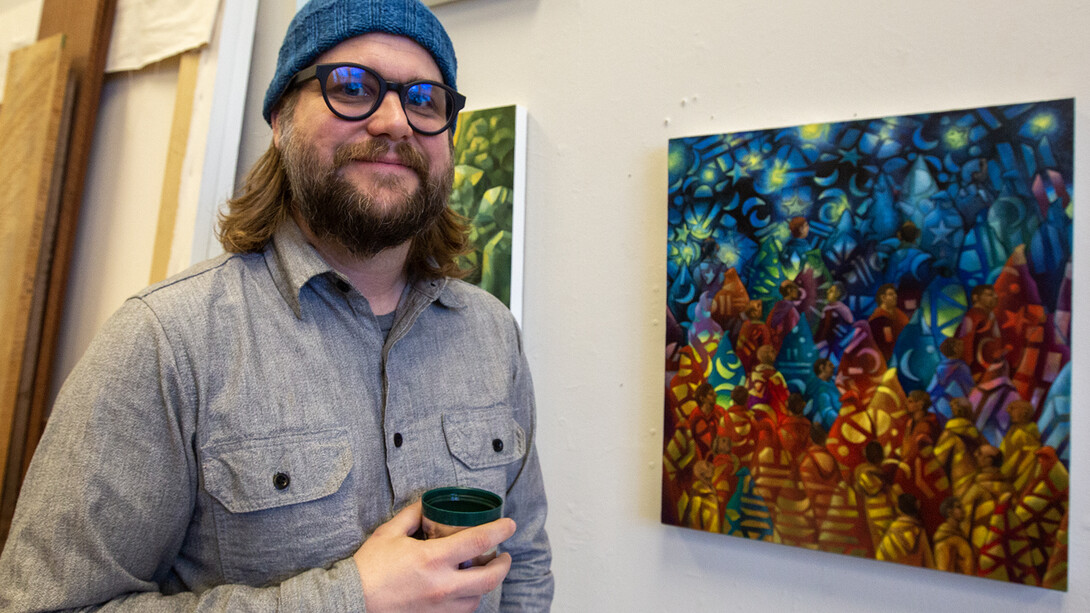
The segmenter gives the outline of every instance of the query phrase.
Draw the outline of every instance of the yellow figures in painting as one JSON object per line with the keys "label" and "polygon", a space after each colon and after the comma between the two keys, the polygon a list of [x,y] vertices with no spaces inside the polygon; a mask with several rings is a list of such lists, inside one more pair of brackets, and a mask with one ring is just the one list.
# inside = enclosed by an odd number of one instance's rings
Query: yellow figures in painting
{"label": "yellow figures in painting", "polygon": [[713,483],[714,467],[711,462],[704,460],[698,460],[693,467],[693,475],[694,479],[688,490],[683,493],[679,503],[679,515],[687,527],[712,532],[720,532],[720,515],[718,497]]}
{"label": "yellow figures in painting", "polygon": [[975,559],[972,548],[966,536],[964,526],[965,512],[957,496],[949,496],[939,508],[944,518],[943,524],[936,530],[934,538],[934,553],[935,567],[940,570],[970,575],[975,574]]}
{"label": "yellow figures in painting", "polygon": [[919,516],[919,503],[911,494],[901,494],[897,500],[898,515],[889,526],[878,547],[876,554],[876,559],[896,562],[908,565],[930,568],[934,568],[931,546]]}
{"label": "yellow figures in painting", "polygon": [[978,469],[971,452],[986,442],[971,421],[971,406],[965,398],[951,398],[950,404],[953,417],[947,421],[934,449],[935,458],[948,470],[953,494],[960,497],[965,494],[972,483]]}
{"label": "yellow figures in painting", "polygon": [[1010,426],[999,448],[1003,458],[1001,470],[1004,477],[1010,481],[1015,491],[1021,491],[1027,483],[1036,464],[1035,451],[1041,447],[1040,434],[1036,423],[1032,421],[1034,410],[1033,404],[1025,400],[1017,400],[1007,405],[1006,410],[1010,417]]}

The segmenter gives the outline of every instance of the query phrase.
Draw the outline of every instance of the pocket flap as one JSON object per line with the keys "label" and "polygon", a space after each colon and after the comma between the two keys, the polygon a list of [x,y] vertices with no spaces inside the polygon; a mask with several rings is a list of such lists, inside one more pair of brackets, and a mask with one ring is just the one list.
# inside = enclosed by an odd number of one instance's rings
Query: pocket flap
{"label": "pocket flap", "polygon": [[471,469],[480,469],[501,466],[517,460],[525,454],[525,432],[511,416],[507,408],[461,411],[443,414],[443,429],[451,454]]}
{"label": "pocket flap", "polygon": [[286,435],[256,440],[252,439],[216,445],[204,450],[202,465],[206,490],[232,513],[245,513],[316,500],[335,493],[342,485],[352,466],[352,454],[346,431],[340,430],[327,430],[318,432]]}

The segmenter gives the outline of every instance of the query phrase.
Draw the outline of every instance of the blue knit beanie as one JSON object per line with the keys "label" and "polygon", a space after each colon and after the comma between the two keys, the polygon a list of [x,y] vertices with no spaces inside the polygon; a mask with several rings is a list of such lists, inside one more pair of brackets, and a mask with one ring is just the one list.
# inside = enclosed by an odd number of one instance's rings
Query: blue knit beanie
{"label": "blue knit beanie", "polygon": [[383,32],[407,37],[418,43],[433,56],[446,85],[456,89],[457,63],[452,43],[442,25],[431,11],[418,0],[310,0],[295,16],[289,26],[280,50],[275,74],[266,92],[263,109],[263,117],[271,124],[271,114],[295,73],[311,65],[318,56],[347,39],[371,32]]}

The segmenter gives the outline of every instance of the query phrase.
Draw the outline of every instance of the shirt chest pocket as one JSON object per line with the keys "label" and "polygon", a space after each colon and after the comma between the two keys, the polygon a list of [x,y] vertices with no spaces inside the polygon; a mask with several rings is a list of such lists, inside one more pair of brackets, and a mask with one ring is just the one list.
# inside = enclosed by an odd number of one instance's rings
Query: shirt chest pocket
{"label": "shirt chest pocket", "polygon": [[450,412],[443,415],[443,429],[447,445],[453,458],[458,485],[486,489],[503,496],[521,467],[520,460],[525,456],[527,445],[525,432],[505,407],[478,410]]}
{"label": "shirt chest pocket", "polygon": [[211,498],[210,503],[225,580],[233,582],[256,585],[279,581],[306,569],[325,566],[352,553],[361,540],[349,487],[345,486],[354,461],[347,434],[342,430],[325,430],[219,444],[203,450],[202,467],[205,489]]}

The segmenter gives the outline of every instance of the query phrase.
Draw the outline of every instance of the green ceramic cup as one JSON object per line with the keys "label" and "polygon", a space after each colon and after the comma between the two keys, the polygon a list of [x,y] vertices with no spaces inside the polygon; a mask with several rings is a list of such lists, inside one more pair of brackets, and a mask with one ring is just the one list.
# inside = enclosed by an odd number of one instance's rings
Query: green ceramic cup
{"label": "green ceramic cup", "polygon": [[[475,526],[490,522],[502,517],[503,502],[501,497],[487,490],[461,487],[443,487],[427,491],[422,497],[423,509],[423,531],[427,539],[440,538],[453,534],[468,527]],[[493,549],[459,565],[460,568],[483,565],[496,557],[496,550]]]}

